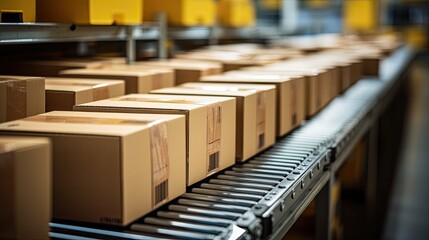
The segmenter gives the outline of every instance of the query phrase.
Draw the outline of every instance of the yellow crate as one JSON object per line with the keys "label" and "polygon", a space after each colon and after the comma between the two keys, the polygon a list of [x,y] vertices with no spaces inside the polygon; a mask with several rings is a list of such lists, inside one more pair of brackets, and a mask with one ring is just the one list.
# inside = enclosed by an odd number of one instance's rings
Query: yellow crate
{"label": "yellow crate", "polygon": [[142,0],[37,0],[36,9],[36,13],[37,21],[46,22],[74,23],[79,24],[110,25],[108,24],[138,24],[142,22],[143,14]]}
{"label": "yellow crate", "polygon": [[220,0],[218,4],[218,13],[219,23],[224,26],[233,27],[250,27],[255,25],[255,9],[252,1],[248,0]]}
{"label": "yellow crate", "polygon": [[347,30],[365,31],[369,31],[373,30],[377,28],[378,22],[378,1],[374,0],[354,0],[352,1],[344,1],[343,13],[344,19],[344,25]]}
{"label": "yellow crate", "polygon": [[166,14],[169,25],[184,26],[209,26],[214,24],[215,17],[216,11],[216,6],[214,0],[145,0],[143,4],[144,12],[144,21],[154,21],[156,18],[156,14],[160,12],[164,12]]}
{"label": "yellow crate", "polygon": [[23,16],[23,21],[26,22],[34,22],[35,20],[35,14],[36,0],[0,0],[0,12],[22,12]]}

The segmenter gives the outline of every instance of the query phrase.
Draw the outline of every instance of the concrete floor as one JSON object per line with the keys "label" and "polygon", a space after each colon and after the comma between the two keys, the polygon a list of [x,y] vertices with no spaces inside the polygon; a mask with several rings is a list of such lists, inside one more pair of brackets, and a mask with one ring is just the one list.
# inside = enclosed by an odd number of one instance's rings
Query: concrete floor
{"label": "concrete floor", "polygon": [[423,239],[429,239],[429,53],[418,58],[416,62],[411,66],[410,91],[410,106],[406,128],[404,146],[394,184],[393,194],[389,210],[387,222],[384,232],[384,239],[392,240]]}

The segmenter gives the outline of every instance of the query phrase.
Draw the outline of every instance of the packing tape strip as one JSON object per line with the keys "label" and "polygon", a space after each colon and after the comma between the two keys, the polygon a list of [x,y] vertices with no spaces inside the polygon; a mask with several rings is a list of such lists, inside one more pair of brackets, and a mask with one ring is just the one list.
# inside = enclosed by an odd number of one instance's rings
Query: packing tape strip
{"label": "packing tape strip", "polygon": [[221,145],[221,121],[222,123],[221,107],[220,103],[215,103],[208,106],[207,123],[207,172],[209,173],[215,171],[219,166],[220,155]]}
{"label": "packing tape strip", "polygon": [[71,124],[87,124],[110,125],[148,125],[157,121],[139,120],[130,120],[124,119],[104,118],[88,117],[66,116],[55,116],[37,115],[23,119],[23,121],[42,122],[58,123]]}
{"label": "packing tape strip", "polygon": [[291,95],[292,111],[291,120],[292,126],[296,126],[297,122],[298,109],[297,102],[297,93],[298,89],[297,84],[298,79],[291,79]]}
{"label": "packing tape strip", "polygon": [[265,124],[266,118],[266,92],[258,92],[257,96],[257,100],[256,109],[257,107],[256,116],[256,125],[257,123],[256,130],[256,141],[257,139],[256,145],[257,143],[256,149],[260,149],[265,146],[265,130],[266,122]]}
{"label": "packing tape strip", "polygon": [[166,99],[156,98],[149,98],[141,97],[143,98],[137,97],[120,97],[112,100],[119,101],[126,101],[145,102],[163,103],[174,104],[188,104],[203,105],[207,105],[211,104],[216,101],[197,101],[181,99],[170,99],[164,98]]}
{"label": "packing tape strip", "polygon": [[152,203],[153,207],[157,207],[168,200],[168,187],[169,165],[168,140],[168,130],[166,122],[161,122],[153,126],[150,130],[151,142],[150,150],[151,148],[152,174],[152,188],[153,192],[152,196]]}

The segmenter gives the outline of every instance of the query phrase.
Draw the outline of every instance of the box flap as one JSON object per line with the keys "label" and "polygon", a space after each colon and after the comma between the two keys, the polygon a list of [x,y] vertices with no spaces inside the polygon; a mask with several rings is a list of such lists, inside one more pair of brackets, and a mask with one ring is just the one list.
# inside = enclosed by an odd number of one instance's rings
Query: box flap
{"label": "box flap", "polygon": [[143,130],[160,121],[182,117],[176,115],[144,114],[102,113],[53,111],[48,113],[42,114],[11,122],[0,124],[0,131],[13,131],[36,132],[43,132],[88,135],[115,136],[123,136]]}

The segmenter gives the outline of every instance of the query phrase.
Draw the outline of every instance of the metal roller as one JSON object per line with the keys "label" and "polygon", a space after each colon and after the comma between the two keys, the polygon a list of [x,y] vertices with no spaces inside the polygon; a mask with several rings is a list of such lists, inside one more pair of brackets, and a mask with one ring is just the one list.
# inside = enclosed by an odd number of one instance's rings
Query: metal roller
{"label": "metal roller", "polygon": [[279,181],[280,181],[284,178],[283,177],[275,175],[264,174],[248,172],[227,171],[226,171],[224,173],[228,175],[242,177],[258,177],[262,179],[273,179]]}
{"label": "metal roller", "polygon": [[221,239],[218,236],[211,234],[198,233],[194,231],[175,230],[175,229],[164,227],[155,226],[147,224],[134,224],[132,225],[131,226],[131,230],[157,234],[164,235],[178,239],[193,239],[197,240],[202,239]]}
{"label": "metal roller", "polygon": [[257,178],[251,177],[240,177],[228,175],[221,174],[217,176],[218,179],[231,180],[238,182],[255,183],[260,184],[264,184],[272,186],[276,185],[279,181],[272,180],[268,179]]}
{"label": "metal roller", "polygon": [[236,213],[225,211],[210,210],[208,209],[197,207],[184,206],[175,204],[173,204],[168,206],[168,209],[174,211],[197,214],[201,215],[210,216],[221,218],[234,220],[238,219],[241,215],[240,213]]}
{"label": "metal roller", "polygon": [[284,177],[285,176],[291,172],[289,171],[293,171],[292,170],[286,171],[281,171],[277,170],[277,171],[272,170],[268,170],[251,168],[249,166],[249,168],[241,166],[237,166],[232,168],[233,170],[238,172],[253,173],[259,173],[276,175]]}
{"label": "metal roller", "polygon": [[240,199],[247,200],[254,200],[256,201],[262,198],[261,196],[257,195],[245,194],[241,193],[231,192],[216,190],[200,188],[192,188],[191,192],[192,191],[194,193],[205,194],[217,196],[222,196]]}
{"label": "metal roller", "polygon": [[256,157],[249,161],[252,161],[267,162],[275,164],[277,163],[282,164],[280,163],[289,164],[296,164],[297,166],[301,164],[302,162],[302,160],[289,159],[285,158],[266,157],[265,157]]}
{"label": "metal roller", "polygon": [[191,193],[185,193],[180,197],[185,198],[197,200],[215,202],[229,204],[241,206],[250,207],[256,204],[257,202],[255,201],[245,200],[233,198],[229,198],[216,196],[210,195],[206,195]]}
{"label": "metal roller", "polygon": [[203,224],[199,224],[167,219],[162,218],[148,217],[144,219],[144,223],[155,225],[178,228],[193,231],[209,234],[212,234],[217,235],[223,232],[224,228],[216,226],[209,225]]}
{"label": "metal roller", "polygon": [[185,199],[178,199],[178,204],[189,206],[202,207],[215,210],[230,211],[232,212],[243,213],[249,210],[251,208],[241,206],[224,204],[220,203],[195,200]]}
{"label": "metal roller", "polygon": [[210,179],[208,182],[210,183],[217,184],[234,186],[241,187],[248,187],[252,188],[265,190],[268,191],[272,189],[273,187],[274,186],[270,185],[255,183],[251,183],[247,182],[233,181],[219,179],[215,178],[217,179]]}
{"label": "metal roller", "polygon": [[208,217],[190,214],[188,213],[184,213],[165,211],[158,211],[157,214],[158,217],[181,220],[190,222],[194,222],[203,224],[207,224],[217,226],[226,227],[232,224],[233,224],[234,221],[226,219],[212,217]]}
{"label": "metal roller", "polygon": [[264,190],[248,188],[240,187],[229,186],[225,185],[211,184],[207,183],[203,183],[202,185],[201,183],[201,188],[209,189],[220,190],[231,192],[235,192],[249,194],[251,194],[263,196],[269,191]]}
{"label": "metal roller", "polygon": [[272,170],[285,171],[289,171],[287,172],[293,171],[296,166],[281,166],[261,163],[260,164],[256,163],[247,163],[242,166],[245,166],[246,168],[250,168],[267,169]]}
{"label": "metal roller", "polygon": [[299,164],[299,162],[297,163],[281,162],[277,162],[266,160],[255,160],[257,159],[248,161],[249,164],[252,164],[256,166],[254,167],[260,166],[265,164],[275,166],[279,166],[292,168],[296,168]]}

